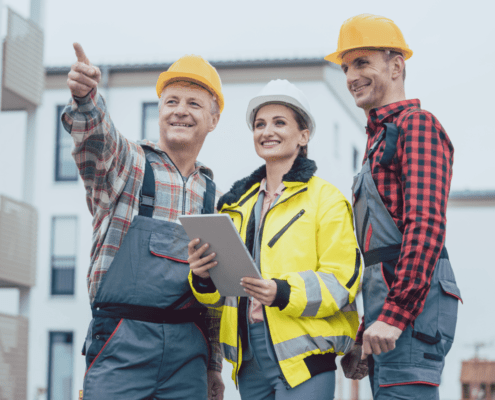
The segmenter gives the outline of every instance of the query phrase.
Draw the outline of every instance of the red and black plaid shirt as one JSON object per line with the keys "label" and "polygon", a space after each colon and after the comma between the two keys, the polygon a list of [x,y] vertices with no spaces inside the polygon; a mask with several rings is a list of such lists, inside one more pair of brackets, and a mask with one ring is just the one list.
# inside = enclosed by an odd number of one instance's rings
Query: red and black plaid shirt
{"label": "red and black plaid shirt", "polygon": [[[400,128],[396,154],[391,165],[384,167],[379,164],[385,148],[385,139],[371,158],[370,163],[373,179],[383,202],[403,236],[401,254],[395,270],[396,276],[384,304],[379,320],[404,330],[421,312],[430,287],[431,278],[445,241],[446,211],[452,175],[453,155],[454,150],[451,141],[441,125],[434,115],[420,108],[420,101],[416,99],[401,101],[371,110],[368,117],[366,154],[385,128],[382,123],[393,122]],[[357,343],[362,342],[363,324],[358,331]]]}

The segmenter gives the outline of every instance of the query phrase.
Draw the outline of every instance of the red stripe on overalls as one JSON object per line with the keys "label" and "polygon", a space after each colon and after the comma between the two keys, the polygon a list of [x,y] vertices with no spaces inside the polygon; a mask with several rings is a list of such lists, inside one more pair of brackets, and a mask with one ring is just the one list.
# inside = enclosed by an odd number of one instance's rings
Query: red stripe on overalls
{"label": "red stripe on overalls", "polygon": [[105,343],[102,348],[97,355],[88,368],[84,376],[84,378],[95,362],[101,354],[112,338],[115,334],[119,328],[122,322],[123,322],[123,318],[122,318],[108,339]]}
{"label": "red stripe on overalls", "polygon": [[189,264],[187,260],[183,260],[175,258],[172,257],[159,254],[152,251],[151,252],[152,254],[158,257],[169,259],[177,262]]}

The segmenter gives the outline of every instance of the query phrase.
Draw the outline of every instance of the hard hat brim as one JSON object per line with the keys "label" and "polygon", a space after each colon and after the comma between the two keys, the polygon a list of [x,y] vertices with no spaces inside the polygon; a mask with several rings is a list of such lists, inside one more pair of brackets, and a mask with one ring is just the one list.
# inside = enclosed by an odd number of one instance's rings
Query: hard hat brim
{"label": "hard hat brim", "polygon": [[316,128],[315,120],[309,111],[296,99],[290,96],[284,95],[261,95],[253,98],[249,103],[246,115],[246,119],[249,129],[253,130],[254,119],[257,111],[264,105],[272,103],[282,103],[289,107],[294,106],[301,110],[310,119],[307,121],[310,134],[309,139],[311,139],[314,135]]}
{"label": "hard hat brim", "polygon": [[347,48],[343,50],[332,53],[323,58],[324,59],[335,64],[340,65],[342,64],[342,55],[347,52],[354,50],[360,49],[379,50],[383,50],[387,49],[397,51],[403,54],[405,60],[409,59],[413,55],[413,51],[409,49],[401,48],[391,48],[387,45],[381,46],[356,46]]}
{"label": "hard hat brim", "polygon": [[222,94],[217,92],[210,84],[206,79],[199,75],[190,73],[164,71],[166,72],[161,73],[158,79],[156,86],[156,90],[158,98],[160,98],[164,88],[169,82],[174,81],[179,81],[181,80],[190,81],[204,87],[213,95],[215,96],[219,106],[220,114],[223,110],[224,106],[224,100]]}

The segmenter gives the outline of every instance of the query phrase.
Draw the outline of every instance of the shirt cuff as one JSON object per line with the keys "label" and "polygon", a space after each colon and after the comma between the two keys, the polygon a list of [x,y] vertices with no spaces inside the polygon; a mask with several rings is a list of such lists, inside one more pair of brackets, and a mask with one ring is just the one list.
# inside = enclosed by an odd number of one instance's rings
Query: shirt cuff
{"label": "shirt cuff", "polygon": [[388,324],[396,327],[404,331],[408,325],[412,324],[416,317],[411,314],[410,312],[399,307],[395,304],[386,301],[383,306],[382,311],[377,320],[384,322]]}
{"label": "shirt cuff", "polygon": [[221,348],[219,343],[214,343],[210,342],[211,346],[211,356],[207,369],[213,371],[222,372],[223,352],[222,354]]}
{"label": "shirt cuff", "polygon": [[216,291],[216,287],[210,277],[206,278],[202,278],[197,275],[193,273],[192,276],[192,283],[195,290],[199,293],[215,293]]}
{"label": "shirt cuff", "polygon": [[275,299],[270,307],[278,307],[282,311],[289,304],[291,288],[289,283],[285,280],[281,280],[273,278],[272,279],[277,285],[277,291]]}

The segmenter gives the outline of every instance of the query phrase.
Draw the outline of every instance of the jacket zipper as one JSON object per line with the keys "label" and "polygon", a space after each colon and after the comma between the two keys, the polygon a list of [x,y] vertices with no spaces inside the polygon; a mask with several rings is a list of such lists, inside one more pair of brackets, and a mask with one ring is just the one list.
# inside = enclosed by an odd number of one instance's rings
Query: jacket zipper
{"label": "jacket zipper", "polygon": [[303,208],[299,213],[292,218],[278,233],[268,242],[268,245],[271,249],[278,240],[288,229],[291,225],[295,222],[306,212]]}
{"label": "jacket zipper", "polygon": [[[276,204],[266,212],[265,216],[264,216],[260,230],[260,243],[262,242],[263,231],[266,218],[269,212],[279,205],[287,201],[298,194],[299,194],[308,190],[307,186],[287,198],[283,201]],[[265,307],[263,304],[263,312],[266,323],[266,326],[268,330],[268,334],[273,344],[273,341],[271,335],[268,320],[265,309]],[[288,384],[284,374],[281,369],[281,377],[284,383],[287,387]],[[261,275],[261,252],[262,248],[260,244],[260,273]],[[274,353],[278,365],[281,366],[277,356],[275,350]]]}
{"label": "jacket zipper", "polygon": [[185,215],[186,199],[187,194],[186,185],[189,177],[185,178],[181,175],[183,182],[183,198],[182,211],[182,215]]}

